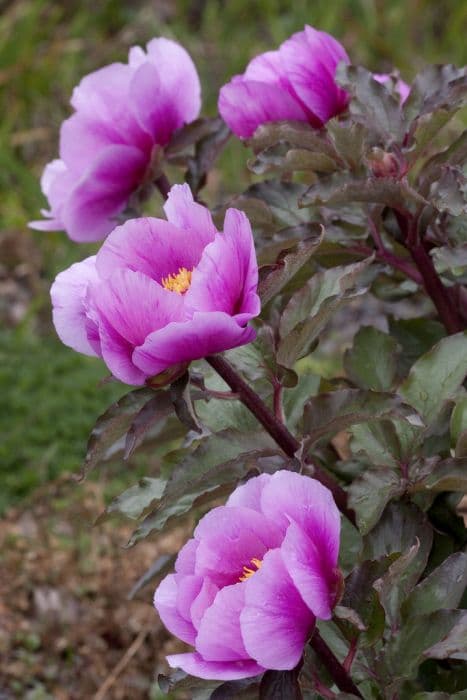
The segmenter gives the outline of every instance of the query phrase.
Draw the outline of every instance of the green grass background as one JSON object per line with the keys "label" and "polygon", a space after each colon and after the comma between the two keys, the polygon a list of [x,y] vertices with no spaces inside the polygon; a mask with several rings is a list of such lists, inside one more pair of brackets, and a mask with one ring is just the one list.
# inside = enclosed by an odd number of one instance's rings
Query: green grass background
{"label": "green grass background", "polygon": [[[171,37],[186,45],[198,67],[204,90],[204,114],[215,115],[218,89],[235,72],[241,72],[254,54],[273,48],[306,23],[333,33],[346,47],[352,59],[379,73],[397,66],[406,80],[410,80],[418,69],[431,62],[467,63],[467,2],[463,0],[286,0],[153,0],[149,2],[106,0],[69,0],[65,3],[42,0],[18,0],[0,3],[0,234],[21,242],[23,260],[38,259],[37,272],[40,282],[25,315],[16,327],[7,325],[0,332],[0,511],[64,470],[76,470],[84,454],[85,440],[98,414],[124,390],[116,384],[98,385],[107,372],[100,362],[77,355],[60,344],[51,328],[48,288],[57,271],[89,254],[91,247],[73,245],[64,234],[27,233],[26,221],[38,217],[43,201],[38,180],[44,164],[56,155],[60,122],[70,113],[68,102],[73,87],[84,74],[114,60],[125,60],[129,46],[144,43],[158,34]],[[247,183],[246,155],[240,143],[232,141],[211,180],[217,182],[216,193],[240,191]]]}

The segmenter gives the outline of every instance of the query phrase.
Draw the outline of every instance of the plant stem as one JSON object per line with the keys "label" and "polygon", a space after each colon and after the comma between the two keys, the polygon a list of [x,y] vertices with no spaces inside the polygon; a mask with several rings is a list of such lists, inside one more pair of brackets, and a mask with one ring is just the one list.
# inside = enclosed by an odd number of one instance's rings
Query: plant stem
{"label": "plant stem", "polygon": [[157,188],[161,194],[164,200],[166,200],[169,192],[171,188],[171,185],[166,175],[162,172],[159,177],[154,180],[154,184]]}
{"label": "plant stem", "polygon": [[362,699],[362,695],[343,666],[323,639],[316,629],[310,641],[310,645],[322,662],[332,677],[339,690],[346,693],[350,693]]}
{"label": "plant stem", "polygon": [[[240,399],[263,426],[287,456],[294,458],[301,448],[301,444],[267,406],[258,394],[253,390],[224,358],[218,355],[205,357],[205,360],[209,363],[234,392],[238,394]],[[355,513],[348,505],[346,492],[329,474],[311,461],[305,460],[313,469],[313,476],[330,490],[339,509],[351,522],[355,525]]]}

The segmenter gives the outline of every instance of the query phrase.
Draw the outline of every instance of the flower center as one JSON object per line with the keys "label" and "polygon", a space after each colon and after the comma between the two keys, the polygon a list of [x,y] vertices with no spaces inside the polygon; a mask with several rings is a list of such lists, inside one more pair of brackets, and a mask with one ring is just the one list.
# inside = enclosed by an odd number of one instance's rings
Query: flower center
{"label": "flower center", "polygon": [[162,286],[166,289],[170,291],[176,292],[180,294],[184,294],[188,289],[190,287],[192,275],[192,271],[191,271],[183,267],[178,270],[177,274],[172,274],[162,279]]}
{"label": "flower center", "polygon": [[262,560],[255,558],[251,558],[251,564],[256,568],[250,568],[244,565],[242,574],[239,579],[240,582],[246,581],[248,579],[252,576],[261,568],[262,564]]}

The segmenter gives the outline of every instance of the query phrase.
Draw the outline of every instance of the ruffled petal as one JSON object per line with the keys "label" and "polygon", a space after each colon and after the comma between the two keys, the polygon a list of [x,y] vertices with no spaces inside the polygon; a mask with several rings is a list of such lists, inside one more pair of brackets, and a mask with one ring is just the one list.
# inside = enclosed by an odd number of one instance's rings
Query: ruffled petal
{"label": "ruffled petal", "polygon": [[237,209],[228,209],[225,218],[224,233],[217,235],[214,241],[206,247],[198,265],[193,271],[191,285],[185,296],[185,309],[189,315],[197,311],[222,311],[236,318],[237,322],[243,325],[260,312],[260,301],[256,292],[258,283],[258,269],[251,226],[245,214]]}
{"label": "ruffled petal", "polygon": [[246,652],[243,642],[240,627],[240,614],[244,605],[244,587],[240,584],[234,584],[223,588],[218,592],[212,604],[205,612],[201,620],[195,644],[197,650],[206,661],[227,661],[248,659],[250,655]]}
{"label": "ruffled petal", "polygon": [[96,241],[106,236],[115,226],[115,218],[125,207],[130,196],[142,181],[147,164],[147,158],[141,150],[127,145],[112,145],[102,150],[70,194],[61,213],[64,226],[70,238],[78,242]]}
{"label": "ruffled petal", "polygon": [[172,634],[189,644],[194,645],[196,635],[196,631],[192,623],[180,615],[177,606],[178,587],[176,580],[176,575],[170,574],[162,580],[155,592],[154,599],[154,605],[163,623]]}
{"label": "ruffled petal", "polygon": [[339,61],[350,62],[344,48],[330,35],[307,26],[304,31],[295,34],[281,45],[280,52],[288,78],[297,96],[311,113],[316,117],[319,123],[314,123],[310,120],[313,126],[319,126],[345,109],[348,99],[346,92],[337,85],[334,79],[336,69]]}
{"label": "ruffled petal", "polygon": [[263,490],[261,498],[261,507],[266,516],[275,522],[286,535],[281,548],[284,562],[294,583],[310,609],[318,618],[329,619],[334,604],[339,577],[336,571],[340,537],[340,515],[330,491],[316,480],[289,471],[280,471],[271,476],[271,480]]}
{"label": "ruffled petal", "polygon": [[130,101],[133,112],[144,129],[150,133],[155,143],[165,145],[170,139],[174,131],[184,124],[193,120],[198,116],[201,104],[201,89],[196,69],[188,53],[178,43],[162,38],[152,40],[148,45],[148,61],[139,65],[131,81],[130,90]]}
{"label": "ruffled petal", "polygon": [[196,555],[196,551],[198,547],[198,543],[195,539],[191,538],[186,543],[179,551],[175,564],[175,569],[177,573],[188,574],[193,574],[195,570]]}
{"label": "ruffled petal", "polygon": [[271,474],[262,474],[247,481],[247,482],[237,487],[229,497],[226,503],[226,507],[239,506],[252,509],[261,512],[261,495],[264,488],[269,482],[271,478]]}
{"label": "ruffled petal", "polygon": [[232,131],[241,138],[250,138],[262,123],[284,120],[309,121],[308,115],[299,101],[286,90],[278,85],[247,79],[238,76],[221,88],[218,103],[219,113]]}
{"label": "ruffled petal", "polygon": [[219,586],[230,585],[238,582],[244,573],[242,568],[251,566],[252,559],[262,559],[265,553],[270,549],[279,546],[282,540],[282,535],[274,523],[261,514],[251,509],[239,507],[219,507],[214,509],[202,518],[195,531],[194,536],[199,542],[196,557],[196,574],[207,576]]}
{"label": "ruffled petal", "polygon": [[210,211],[204,206],[194,201],[190,187],[186,184],[182,185],[173,185],[169,193],[167,200],[164,205],[164,211],[168,221],[185,232],[186,239],[189,238],[190,246],[194,245],[197,250],[202,251],[207,245],[213,241],[217,233]]}
{"label": "ruffled petal", "polygon": [[250,660],[219,662],[212,662],[204,660],[200,654],[196,653],[187,653],[167,656],[167,661],[172,668],[179,668],[193,676],[209,680],[233,680],[251,677],[261,674],[265,669],[260,666],[255,662]]}
{"label": "ruffled petal", "polygon": [[62,230],[64,226],[61,216],[62,209],[67,200],[72,189],[75,181],[63,160],[59,159],[55,159],[45,166],[41,179],[41,187],[42,191],[48,200],[50,211],[45,210],[41,210],[42,215],[48,218],[44,220],[33,221],[29,222],[29,227],[38,230]]}
{"label": "ruffled petal", "polygon": [[181,267],[191,271],[199,261],[204,247],[200,241],[193,240],[187,233],[165,220],[148,217],[128,220],[122,225],[115,228],[105,241],[97,256],[96,266],[102,279],[111,276],[116,269],[125,268],[141,272],[161,284],[163,279],[178,272]]}
{"label": "ruffled petal", "polygon": [[287,571],[283,562],[280,551],[276,549],[267,553],[259,570],[244,583],[245,593],[245,605],[240,617],[241,630],[246,649],[250,656],[267,669],[290,670],[296,666],[302,655],[304,645],[314,626],[315,618],[303,601]]}
{"label": "ruffled petal", "polygon": [[58,335],[63,343],[77,351],[87,355],[96,356],[97,354],[88,339],[86,308],[85,301],[88,284],[92,282],[97,282],[98,278],[95,263],[95,256],[91,256],[80,262],[74,264],[66,270],[58,274],[51,288],[51,295],[53,310],[53,321]]}
{"label": "ruffled petal", "polygon": [[192,319],[184,322],[176,323],[171,323],[164,328],[149,335],[141,346],[136,348],[133,354],[133,363],[148,376],[153,376],[162,372],[174,364],[192,361],[248,343],[254,340],[256,334],[252,327],[242,327],[230,316],[222,312],[212,312],[210,313],[195,313]]}
{"label": "ruffled petal", "polygon": [[195,599],[194,599],[190,608],[190,616],[194,626],[198,629],[205,612],[212,604],[219,590],[219,589],[213,582],[204,577],[202,586],[199,593]]}
{"label": "ruffled petal", "polygon": [[144,383],[146,376],[139,368],[135,367],[131,359],[134,347],[143,343],[146,337],[159,328],[163,327],[173,319],[181,318],[183,314],[183,302],[180,295],[169,292],[142,273],[127,269],[119,269],[108,279],[89,286],[89,299],[98,320],[100,338],[103,358],[111,371],[119,380],[132,384]]}

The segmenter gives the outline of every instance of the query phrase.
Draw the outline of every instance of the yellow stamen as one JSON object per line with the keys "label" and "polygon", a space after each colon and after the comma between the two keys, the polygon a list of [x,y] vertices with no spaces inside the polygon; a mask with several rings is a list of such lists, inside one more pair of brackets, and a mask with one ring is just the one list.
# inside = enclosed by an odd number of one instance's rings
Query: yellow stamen
{"label": "yellow stamen", "polygon": [[162,279],[162,286],[166,289],[170,291],[176,292],[180,294],[184,294],[188,289],[190,287],[192,275],[192,271],[191,271],[183,267],[182,266],[176,274],[170,275]]}
{"label": "yellow stamen", "polygon": [[242,575],[239,579],[240,582],[246,581],[248,579],[253,575],[260,569],[262,565],[262,561],[256,558],[253,558],[249,561],[254,565],[255,569],[252,569],[246,566],[243,567],[243,571]]}

